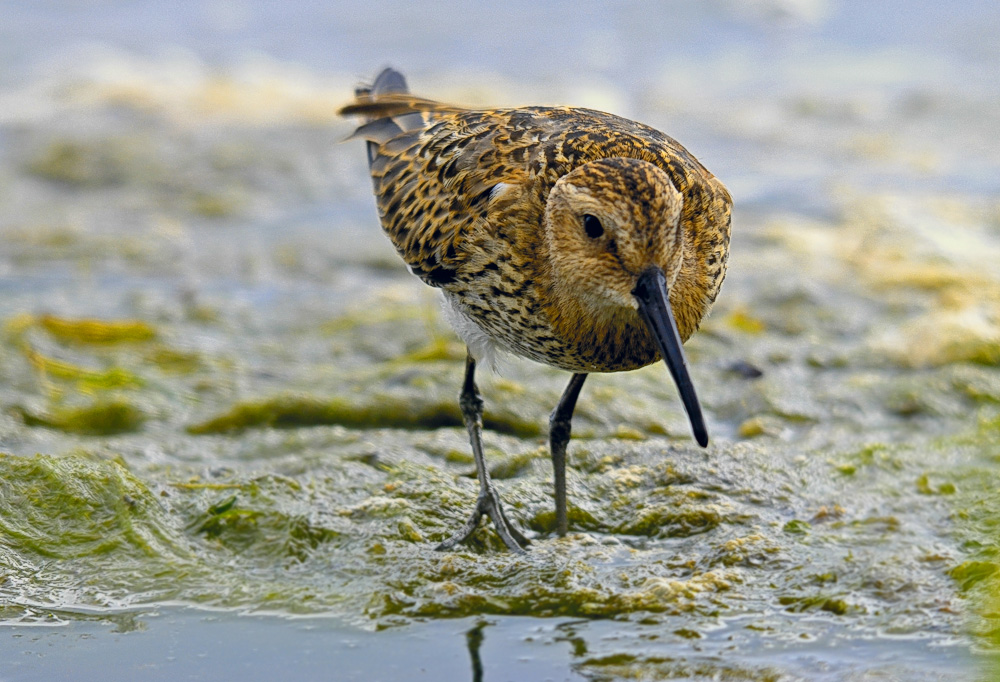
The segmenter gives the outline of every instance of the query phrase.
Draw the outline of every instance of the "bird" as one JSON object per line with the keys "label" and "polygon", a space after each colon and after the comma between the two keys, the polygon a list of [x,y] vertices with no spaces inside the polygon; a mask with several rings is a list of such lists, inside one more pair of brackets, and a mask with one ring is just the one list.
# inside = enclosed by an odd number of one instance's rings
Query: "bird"
{"label": "bird", "polygon": [[364,139],[378,214],[384,231],[412,274],[443,293],[446,317],[466,346],[465,375],[458,400],[472,449],[480,488],[476,504],[465,525],[435,548],[446,551],[468,540],[486,515],[508,549],[522,554],[531,542],[508,517],[485,462],[482,443],[483,402],[475,380],[476,367],[509,353],[572,373],[570,379],[549,419],[549,443],[555,489],[556,529],[560,537],[567,534],[566,454],[574,409],[587,375],[632,370],[664,360],[676,385],[698,445],[708,446],[708,432],[682,347],[714,304],[726,273],[730,238],[732,198],[725,186],[676,140],[649,126],[598,110],[561,106],[470,109],[413,96],[402,73],[387,67],[369,85],[356,88],[354,100],[339,110],[339,115],[360,117],[361,123],[348,139]]}

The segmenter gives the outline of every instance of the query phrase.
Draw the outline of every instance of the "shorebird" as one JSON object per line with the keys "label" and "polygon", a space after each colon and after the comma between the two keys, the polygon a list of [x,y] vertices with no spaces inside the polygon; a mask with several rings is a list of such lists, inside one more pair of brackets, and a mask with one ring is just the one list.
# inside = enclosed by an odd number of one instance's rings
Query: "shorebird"
{"label": "shorebird", "polygon": [[731,198],[724,185],[674,139],[646,125],[600,111],[564,106],[471,110],[412,96],[401,73],[385,68],[370,87],[357,88],[354,101],[338,113],[361,116],[363,122],[351,137],[364,139],[382,227],[413,274],[443,292],[448,319],[468,348],[460,404],[475,460],[480,489],[476,506],[463,529],[436,547],[443,551],[467,540],[486,515],[507,547],[521,553],[530,542],[508,519],[485,462],[482,445],[482,401],[475,380],[476,363],[491,362],[504,351],[573,373],[550,419],[550,447],[554,476],[557,532],[564,536],[568,529],[565,466],[573,410],[588,373],[633,370],[664,359],[675,382],[698,443],[706,448],[709,437],[682,348],[713,304],[725,276],[730,233]]}

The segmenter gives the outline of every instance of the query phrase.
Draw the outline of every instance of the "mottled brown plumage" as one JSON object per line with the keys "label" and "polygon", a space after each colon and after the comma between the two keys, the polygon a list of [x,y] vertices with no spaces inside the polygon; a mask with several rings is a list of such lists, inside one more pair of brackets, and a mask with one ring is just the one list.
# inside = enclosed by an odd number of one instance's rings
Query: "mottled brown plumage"
{"label": "mottled brown plumage", "polygon": [[[698,435],[701,416],[679,349],[714,303],[725,274],[729,243],[731,198],[724,186],[675,140],[650,127],[601,111],[564,107],[533,107],[473,111],[410,96],[402,76],[388,69],[340,113],[360,115],[366,121],[354,135],[368,141],[370,167],[382,227],[411,271],[429,285],[443,289],[453,323],[471,349],[463,399],[475,395],[465,412],[468,421],[477,421],[474,361],[504,350],[577,374],[552,421],[565,421],[566,440],[575,397],[586,373],[630,370],[655,362],[664,351],[662,336],[670,337],[669,319],[653,325],[648,312],[655,288],[663,289],[662,317],[676,319],[676,357],[667,357]],[[493,488],[483,473],[479,513],[489,513],[499,527],[506,522],[501,511],[488,510]],[[561,533],[565,531],[565,504],[560,504],[560,436],[552,435]],[[650,274],[659,271],[662,284],[655,286]],[[469,425],[474,451],[479,434]]]}

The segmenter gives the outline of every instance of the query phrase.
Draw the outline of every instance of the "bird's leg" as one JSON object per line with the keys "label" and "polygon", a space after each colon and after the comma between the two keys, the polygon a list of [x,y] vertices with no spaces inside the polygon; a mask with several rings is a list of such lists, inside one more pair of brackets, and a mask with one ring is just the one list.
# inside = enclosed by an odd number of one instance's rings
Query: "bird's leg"
{"label": "bird's leg", "polygon": [[574,373],[550,417],[550,448],[554,471],[557,531],[560,536],[564,536],[568,529],[567,501],[565,471],[566,449],[571,433],[571,420],[580,391],[587,376],[585,373]]}
{"label": "bird's leg", "polygon": [[475,531],[482,516],[487,515],[493,522],[497,532],[508,548],[516,552],[522,552],[529,541],[506,517],[503,507],[486,465],[482,444],[482,417],[483,403],[474,380],[475,362],[471,355],[467,355],[465,378],[460,398],[461,411],[468,431],[480,485],[480,491],[476,507],[463,529],[440,544],[436,549],[440,551],[447,550],[464,541]]}

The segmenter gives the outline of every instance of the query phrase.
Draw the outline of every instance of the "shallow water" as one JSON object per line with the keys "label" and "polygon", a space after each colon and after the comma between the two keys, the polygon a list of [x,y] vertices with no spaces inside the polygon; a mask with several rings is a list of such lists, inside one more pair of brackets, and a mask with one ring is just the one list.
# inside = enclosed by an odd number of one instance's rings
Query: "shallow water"
{"label": "shallow water", "polygon": [[624,631],[617,622],[497,616],[433,621],[375,632],[348,627],[329,618],[293,619],[167,607],[140,613],[122,613],[99,620],[73,620],[60,627],[0,629],[9,671],[20,680],[74,679],[83,681],[107,679],[109,659],[121,675],[140,675],[147,680],[271,680],[294,671],[300,678],[374,682],[407,679],[539,680],[568,681],[647,678],[686,679],[846,679],[954,680],[971,664],[968,654],[961,646],[929,646],[919,638],[896,638],[890,643],[845,637],[831,624],[818,638],[802,641],[770,640],[759,648],[746,650],[735,663],[732,652],[745,643],[746,634],[739,622],[724,623],[704,640],[679,642],[649,626]]}
{"label": "shallow water", "polygon": [[[521,5],[466,10],[366,3],[272,9],[249,3],[189,3],[166,12],[150,3],[1,3],[0,31],[0,425],[0,521],[0,678],[33,679],[72,665],[95,672],[112,660],[176,679],[235,669],[262,677],[275,665],[306,678],[338,661],[359,661],[347,679],[472,675],[468,632],[482,634],[483,679],[991,679],[996,640],[1000,401],[1000,90],[1000,11],[990,2],[880,4],[770,1],[747,3],[546,4],[529,23],[514,20]],[[573,103],[633,116],[675,135],[730,187],[736,201],[730,272],[715,310],[686,348],[713,440],[706,452],[696,447],[664,367],[591,378],[580,399],[568,458],[572,534],[554,538],[545,419],[568,377],[519,360],[481,382],[487,409],[487,454],[513,519],[536,537],[529,557],[509,556],[485,528],[470,547],[444,555],[431,549],[463,520],[475,497],[473,470],[456,400],[464,351],[443,322],[435,294],[409,276],[377,229],[361,148],[339,142],[352,128],[332,115],[356,82],[389,62],[404,70],[418,93],[468,104]],[[400,657],[350,656],[385,646]]]}

